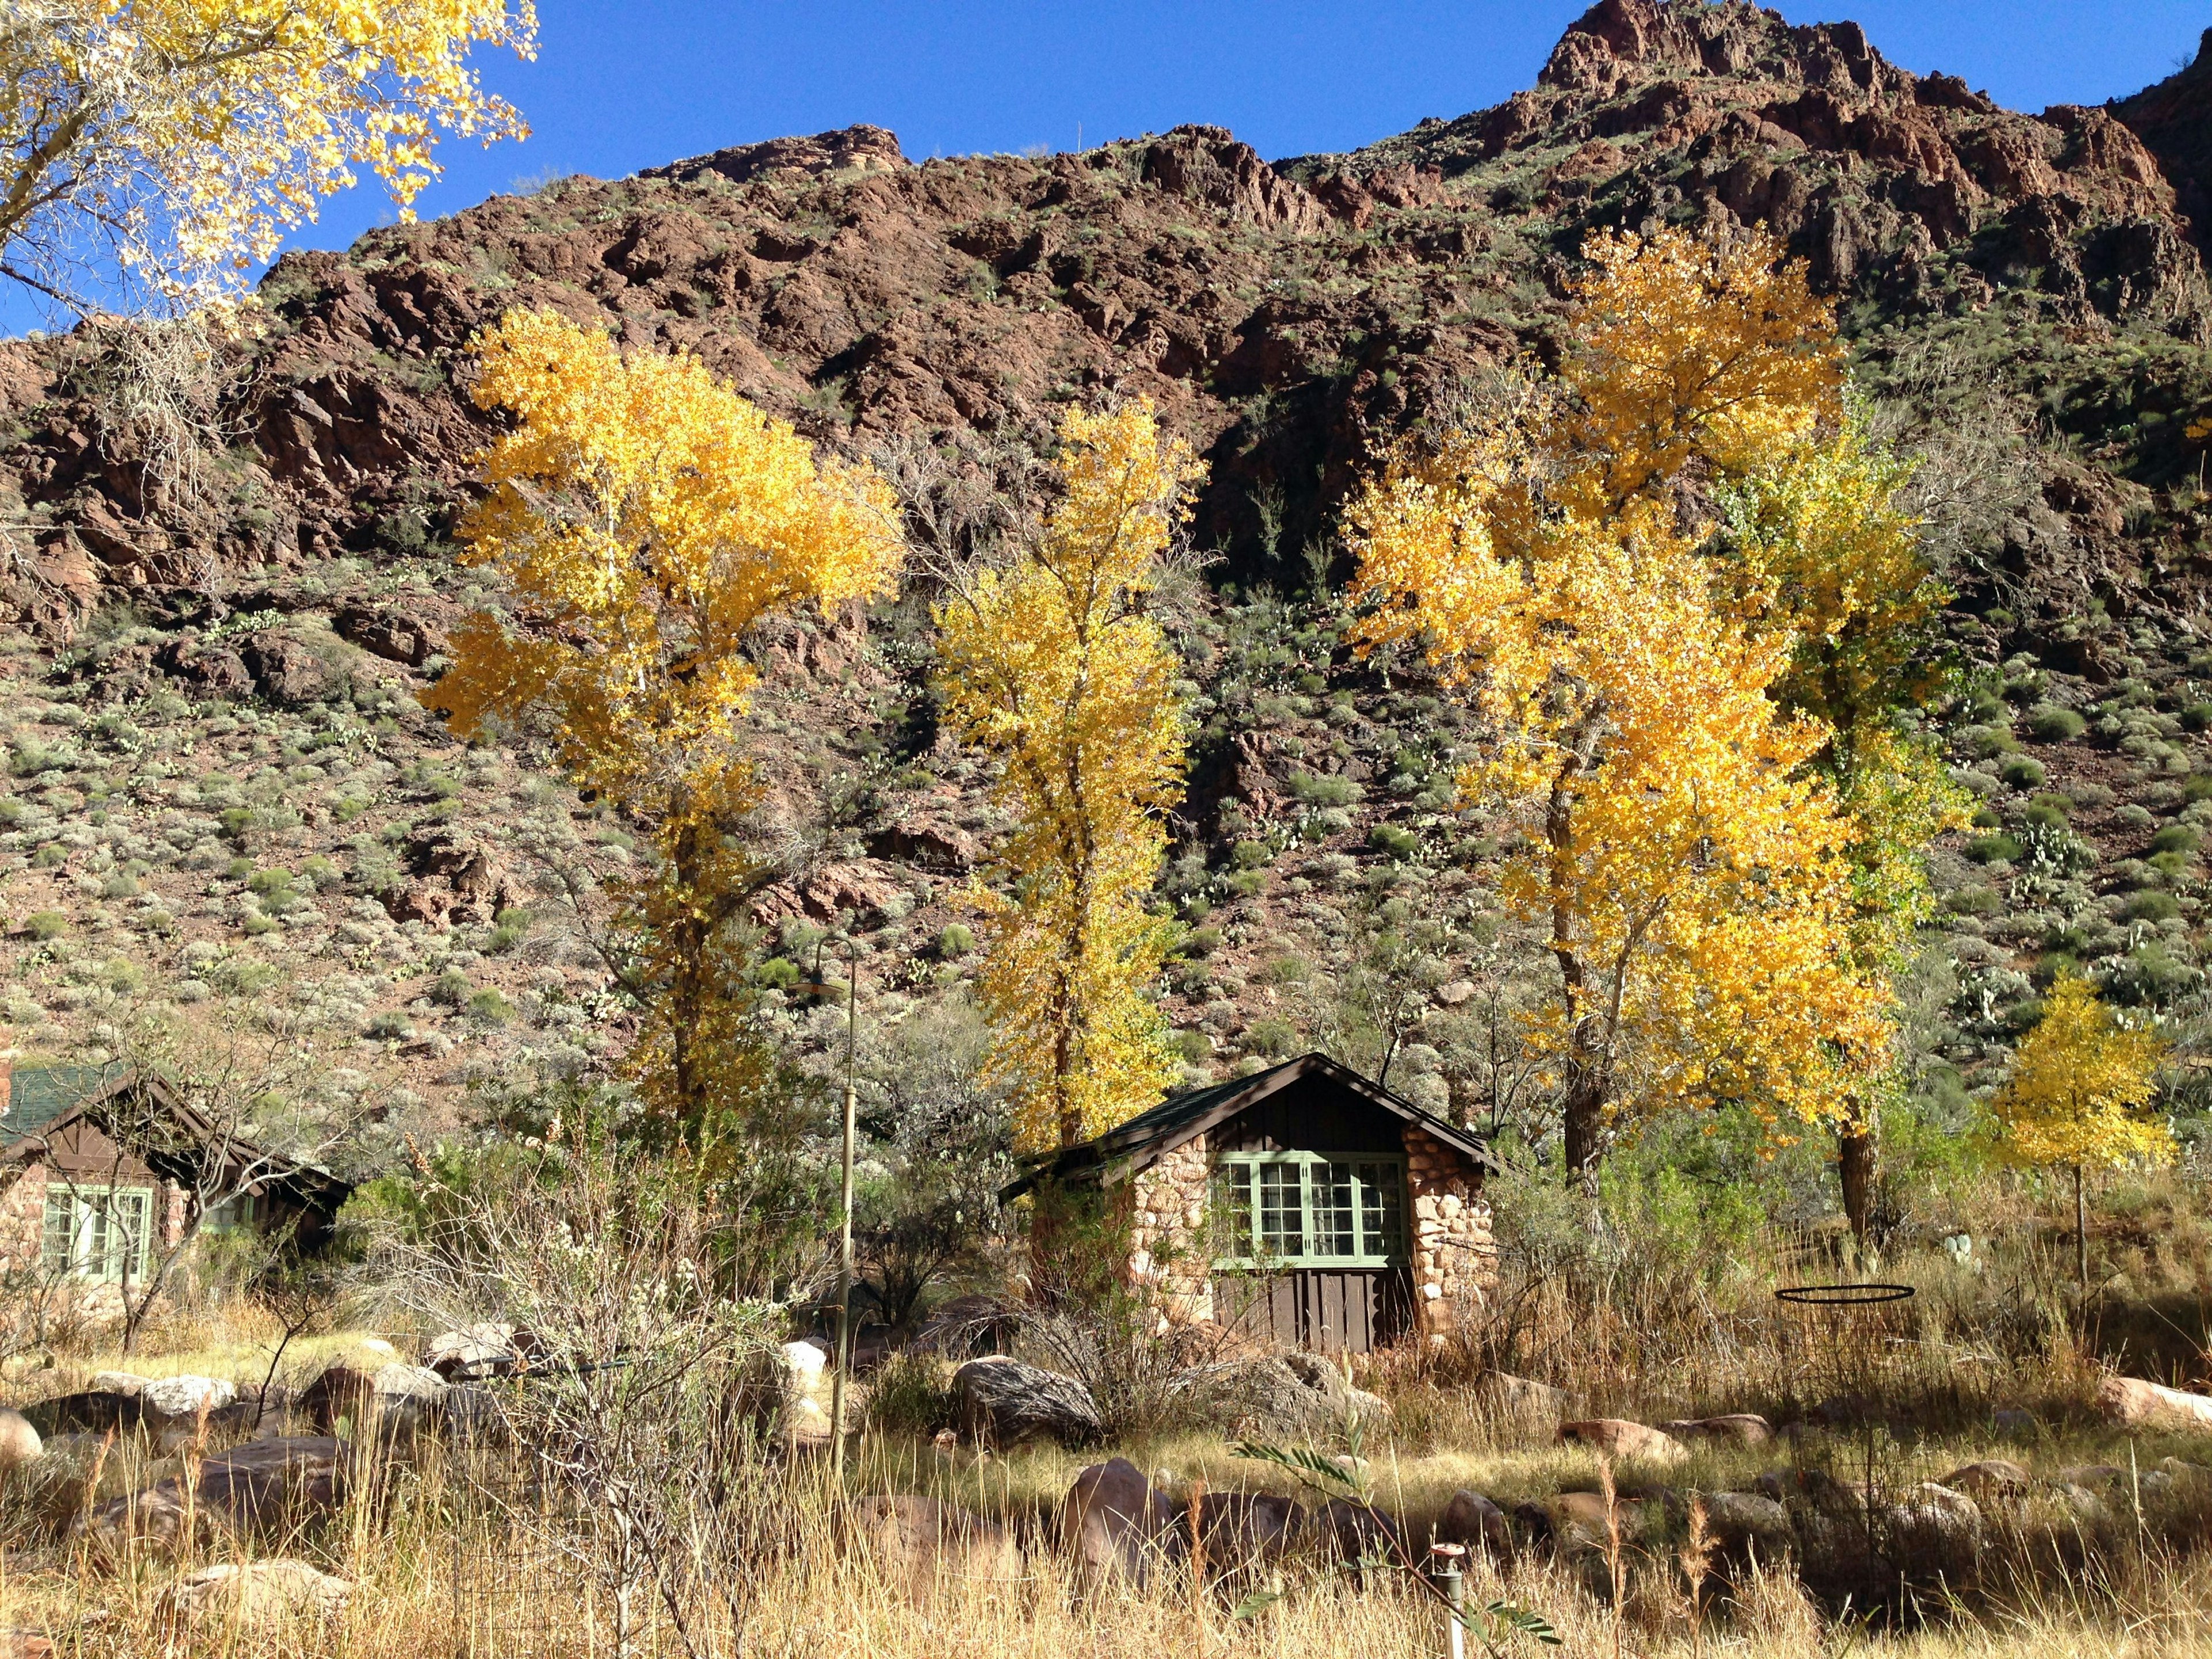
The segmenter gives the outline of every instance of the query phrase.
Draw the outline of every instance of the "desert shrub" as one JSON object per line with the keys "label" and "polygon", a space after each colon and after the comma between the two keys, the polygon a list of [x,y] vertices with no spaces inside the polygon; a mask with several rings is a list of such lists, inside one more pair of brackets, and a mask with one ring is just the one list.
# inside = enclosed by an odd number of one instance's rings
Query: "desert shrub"
{"label": "desert shrub", "polygon": [[878,1433],[929,1439],[939,1431],[957,1426],[959,1399],[951,1382],[955,1365],[940,1357],[909,1350],[896,1354],[875,1372],[867,1397],[867,1425]]}
{"label": "desert shrub", "polygon": [[46,941],[58,939],[67,932],[70,925],[68,917],[62,912],[49,909],[33,912],[23,919],[22,930],[34,940]]}
{"label": "desert shrub", "polygon": [[2151,840],[2150,848],[2154,853],[2163,854],[2167,853],[2191,854],[2197,850],[2200,843],[2200,836],[2195,830],[2186,825],[2173,823],[2159,830]]}
{"label": "desert shrub", "polygon": [[2117,1001],[2137,1006],[2168,1004],[2196,987],[2203,976],[2197,969],[2174,957],[2163,941],[2151,940],[2136,948],[2106,975],[2106,990]]}
{"label": "desert shrub", "polygon": [[2041,742],[2057,742],[2080,738],[2087,731],[2087,721],[2076,710],[2045,703],[2031,710],[2028,716],[2028,728],[2032,736]]}
{"label": "desert shrub", "polygon": [[1999,776],[2003,782],[2014,788],[2029,789],[2040,787],[2046,780],[2046,771],[2042,763],[2027,756],[2011,756],[2007,758],[2000,768]]}
{"label": "desert shrub", "polygon": [[1270,862],[1273,856],[1273,850],[1263,842],[1248,840],[1237,842],[1231,852],[1231,863],[1236,869],[1245,871],[1258,869]]}
{"label": "desert shrub", "polygon": [[2013,862],[2020,859],[2023,849],[2021,842],[2013,836],[2003,832],[1978,836],[1968,842],[1965,849],[1966,857],[1978,863]]}
{"label": "desert shrub", "polygon": [[1296,1051],[1300,1044],[1299,1032],[1289,1020],[1278,1017],[1268,1017],[1251,1023],[1243,1033],[1243,1046],[1249,1051],[1273,1058],[1284,1057]]}
{"label": "desert shrub", "polygon": [[1341,775],[1297,771],[1291,778],[1291,789],[1295,799],[1311,806],[1338,807],[1351,805],[1361,797],[1360,787],[1352,779]]}
{"label": "desert shrub", "polygon": [[2153,888],[2130,896],[2122,914],[2129,921],[2157,922],[2169,920],[2179,915],[2179,903],[2172,895]]}
{"label": "desert shrub", "polygon": [[442,972],[428,994],[430,1000],[441,1006],[456,1009],[465,1006],[474,994],[474,988],[467,975],[458,968],[449,968]]}
{"label": "desert shrub", "polygon": [[933,947],[936,954],[942,960],[951,961],[969,955],[975,947],[975,938],[972,930],[963,924],[951,923],[941,930],[935,939]]}
{"label": "desert shrub", "polygon": [[477,993],[467,1000],[466,1011],[471,1018],[487,1024],[504,1024],[514,1018],[515,1011],[512,1003],[495,987]]}
{"label": "desert shrub", "polygon": [[1182,954],[1190,957],[1204,957],[1219,947],[1223,939],[1222,931],[1217,927],[1206,926],[1190,929],[1182,937],[1180,946]]}
{"label": "desert shrub", "polygon": [[1373,826],[1369,836],[1369,846],[1395,861],[1404,861],[1414,858],[1420,850],[1421,842],[1419,836],[1413,832],[1395,825],[1384,823]]}

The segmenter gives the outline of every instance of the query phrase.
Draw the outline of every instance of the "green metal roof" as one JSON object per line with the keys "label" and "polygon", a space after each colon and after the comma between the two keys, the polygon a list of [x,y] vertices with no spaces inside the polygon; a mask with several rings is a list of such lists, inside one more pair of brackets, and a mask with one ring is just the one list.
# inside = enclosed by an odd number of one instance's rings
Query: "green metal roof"
{"label": "green metal roof", "polygon": [[128,1068],[113,1064],[100,1066],[62,1065],[15,1067],[10,1073],[5,1107],[0,1109],[0,1145],[40,1133],[86,1100],[101,1093],[126,1075]]}

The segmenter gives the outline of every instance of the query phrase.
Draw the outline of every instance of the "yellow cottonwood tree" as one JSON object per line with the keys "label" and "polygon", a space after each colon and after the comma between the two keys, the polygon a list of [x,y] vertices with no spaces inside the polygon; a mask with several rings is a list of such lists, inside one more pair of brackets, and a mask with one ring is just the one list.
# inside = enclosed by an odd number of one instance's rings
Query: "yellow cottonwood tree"
{"label": "yellow cottonwood tree", "polygon": [[[1820,690],[1820,643],[1893,637],[1913,607],[1898,598],[1891,533],[1844,534],[1851,497],[1840,359],[1830,312],[1763,234],[1726,246],[1670,231],[1595,237],[1574,319],[1577,348],[1559,374],[1482,428],[1397,449],[1349,513],[1362,645],[1404,642],[1469,690],[1498,734],[1495,753],[1462,773],[1462,791],[1498,806],[1520,839],[1503,878],[1508,902],[1546,927],[1560,984],[1539,1032],[1560,1067],[1568,1170],[1586,1178],[1618,1105],[1742,1101],[1773,1120],[1832,1121],[1882,1068],[1891,1043],[1885,977],[1856,941],[1865,884],[1851,854],[1866,832],[1826,771],[1838,735]],[[1759,482],[1730,560],[1711,551],[1718,509],[1696,513],[1685,478],[1721,501]]]}
{"label": "yellow cottonwood tree", "polygon": [[1150,404],[1140,401],[1099,416],[1072,410],[1061,422],[1057,469],[1065,490],[1033,548],[1007,568],[985,571],[939,610],[941,695],[951,728],[1004,758],[1000,798],[1019,821],[1003,853],[1014,893],[989,901],[981,996],[995,1027],[994,1065],[1016,1091],[1019,1138],[1031,1148],[1073,1146],[1152,1104],[1173,1073],[1164,1025],[1150,997],[1169,941],[1167,924],[1144,908],[1167,844],[1161,817],[1182,795],[1185,748],[1175,652],[1142,604],[1202,470],[1184,444],[1161,434]]}
{"label": "yellow cottonwood tree", "polygon": [[2068,976],[2053,985],[2041,1022],[2018,1044],[2007,1079],[1993,1101],[1993,1113],[2008,1153],[2025,1164],[2071,1167],[2074,1177],[2078,1278],[2087,1285],[2085,1165],[2115,1167],[2139,1159],[2164,1164],[2175,1157],[2176,1145],[2166,1122],[2142,1111],[2156,1094],[2155,1073],[2167,1046],[2154,1030],[2125,1028],[2084,978]]}
{"label": "yellow cottonwood tree", "polygon": [[739,837],[757,793],[740,726],[757,675],[743,648],[747,632],[766,615],[811,605],[823,611],[891,591],[903,556],[895,499],[871,469],[817,458],[805,441],[719,383],[696,358],[649,354],[624,360],[607,337],[545,312],[512,312],[483,338],[476,401],[513,419],[484,460],[489,494],[463,520],[467,562],[491,566],[503,583],[512,621],[478,612],[455,631],[450,671],[422,695],[465,737],[495,721],[546,716],[560,762],[577,785],[611,800],[651,836],[649,870],[617,892],[635,951],[625,979],[647,1010],[633,1065],[649,1103],[685,1124],[702,1122],[744,1079],[750,1060],[743,954],[735,936],[763,868]]}
{"label": "yellow cottonwood tree", "polygon": [[0,272],[80,310],[106,264],[171,296],[221,289],[273,254],[284,230],[313,217],[319,200],[352,185],[358,167],[385,183],[403,213],[438,171],[432,155],[440,130],[489,140],[527,133],[515,109],[484,90],[467,57],[481,43],[534,55],[534,0],[12,0],[0,10]]}

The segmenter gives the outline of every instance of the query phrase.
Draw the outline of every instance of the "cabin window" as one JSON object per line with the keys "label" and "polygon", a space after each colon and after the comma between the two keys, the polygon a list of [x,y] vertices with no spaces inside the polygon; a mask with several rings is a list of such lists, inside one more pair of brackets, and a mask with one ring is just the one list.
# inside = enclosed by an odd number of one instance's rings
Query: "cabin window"
{"label": "cabin window", "polygon": [[43,1218],[41,1261],[46,1271],[112,1281],[142,1281],[149,1270],[154,1194],[147,1188],[93,1188],[52,1182],[47,1188]]}
{"label": "cabin window", "polygon": [[1358,1154],[1266,1153],[1224,1155],[1215,1164],[1213,1210],[1218,1267],[1232,1267],[1385,1266],[1404,1258],[1404,1165],[1402,1158]]}

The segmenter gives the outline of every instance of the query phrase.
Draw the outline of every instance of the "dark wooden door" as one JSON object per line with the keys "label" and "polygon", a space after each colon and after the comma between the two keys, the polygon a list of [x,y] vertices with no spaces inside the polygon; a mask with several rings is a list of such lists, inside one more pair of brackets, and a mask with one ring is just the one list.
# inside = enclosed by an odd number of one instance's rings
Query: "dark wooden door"
{"label": "dark wooden door", "polygon": [[1270,1273],[1219,1272],[1212,1279],[1216,1320],[1239,1328],[1259,1340],[1320,1352],[1367,1352],[1395,1340],[1407,1328],[1411,1300],[1410,1273],[1404,1265],[1359,1268],[1290,1270]]}

